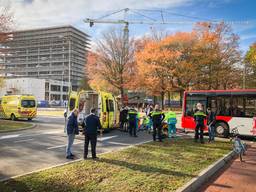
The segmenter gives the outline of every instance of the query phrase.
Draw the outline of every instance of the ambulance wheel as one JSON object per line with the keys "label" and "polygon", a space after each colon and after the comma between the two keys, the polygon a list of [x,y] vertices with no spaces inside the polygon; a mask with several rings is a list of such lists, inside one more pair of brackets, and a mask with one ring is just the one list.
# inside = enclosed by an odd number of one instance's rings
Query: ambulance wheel
{"label": "ambulance wheel", "polygon": [[14,114],[11,114],[11,120],[14,121],[16,120],[16,118]]}
{"label": "ambulance wheel", "polygon": [[217,136],[227,138],[229,137],[229,128],[227,124],[223,122],[217,122],[215,126],[215,132]]}

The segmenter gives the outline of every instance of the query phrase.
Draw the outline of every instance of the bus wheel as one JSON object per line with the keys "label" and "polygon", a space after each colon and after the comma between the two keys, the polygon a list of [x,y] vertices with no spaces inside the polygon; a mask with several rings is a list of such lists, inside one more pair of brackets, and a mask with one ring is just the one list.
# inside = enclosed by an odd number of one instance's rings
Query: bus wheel
{"label": "bus wheel", "polygon": [[226,124],[222,122],[217,122],[215,126],[215,131],[217,135],[217,136],[221,137],[228,138],[229,134],[229,129],[227,125],[228,124]]}
{"label": "bus wheel", "polygon": [[16,118],[14,114],[11,114],[11,120],[14,121],[16,120]]}

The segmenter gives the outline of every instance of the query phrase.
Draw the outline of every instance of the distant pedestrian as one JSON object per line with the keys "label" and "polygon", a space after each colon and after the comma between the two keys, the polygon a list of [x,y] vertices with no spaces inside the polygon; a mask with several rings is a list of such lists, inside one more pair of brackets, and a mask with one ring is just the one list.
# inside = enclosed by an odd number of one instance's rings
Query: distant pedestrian
{"label": "distant pedestrian", "polygon": [[207,141],[211,142],[214,141],[215,133],[215,128],[216,118],[216,114],[210,109],[212,108],[208,108],[207,111],[207,122],[208,128],[209,140]]}
{"label": "distant pedestrian", "polygon": [[197,105],[197,109],[195,113],[194,114],[194,119],[196,124],[195,133],[195,142],[197,142],[199,137],[199,130],[200,132],[200,142],[203,143],[204,143],[203,136],[204,126],[205,128],[204,123],[205,118],[206,120],[206,115],[203,111],[203,109],[202,104],[201,106],[199,102]]}
{"label": "distant pedestrian", "polygon": [[154,111],[153,110],[153,107],[149,105],[147,105],[145,109],[146,116],[149,116],[150,112]]}
{"label": "distant pedestrian", "polygon": [[165,116],[159,108],[159,105],[156,105],[155,108],[156,109],[149,114],[151,115],[149,115],[152,120],[153,124],[153,140],[156,141],[156,135],[158,135],[158,138],[161,143],[162,141],[162,122],[165,118]]}
{"label": "distant pedestrian", "polygon": [[84,132],[85,136],[84,151],[84,159],[87,159],[88,153],[88,151],[89,141],[91,145],[92,158],[95,159],[97,158],[96,154],[97,136],[98,129],[102,129],[102,128],[99,117],[95,115],[96,111],[96,108],[95,110],[94,108],[89,111],[92,113],[85,118],[84,123]]}
{"label": "distant pedestrian", "polygon": [[234,140],[234,151],[239,155],[240,161],[241,162],[243,162],[242,156],[245,154],[246,150],[246,148],[244,144],[240,138],[241,137],[237,134],[236,133]]}
{"label": "distant pedestrian", "polygon": [[120,123],[120,130],[123,131],[127,131],[126,127],[128,126],[126,125],[128,121],[127,118],[128,114],[128,110],[127,107],[123,107],[121,111],[120,112],[120,117],[119,115]]}
{"label": "distant pedestrian", "polygon": [[74,155],[72,153],[72,147],[75,137],[75,135],[78,135],[79,133],[77,118],[78,114],[78,109],[74,109],[70,116],[68,117],[67,130],[68,142],[66,150],[66,158],[69,159],[74,159]]}
{"label": "distant pedestrian", "polygon": [[138,112],[133,108],[131,108],[128,113],[129,127],[129,132],[130,136],[131,136],[137,137],[137,133],[136,135],[137,130],[135,129],[137,129],[138,117]]}

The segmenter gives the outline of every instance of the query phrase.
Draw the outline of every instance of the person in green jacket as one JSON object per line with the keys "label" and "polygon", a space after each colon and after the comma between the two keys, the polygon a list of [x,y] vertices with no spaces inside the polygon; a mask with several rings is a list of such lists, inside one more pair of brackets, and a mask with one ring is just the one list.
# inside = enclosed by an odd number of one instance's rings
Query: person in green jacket
{"label": "person in green jacket", "polygon": [[166,118],[168,126],[168,134],[169,138],[177,136],[176,135],[176,125],[177,121],[176,114],[175,112],[169,111],[166,116],[167,116]]}
{"label": "person in green jacket", "polygon": [[203,137],[203,133],[205,125],[204,122],[206,118],[206,115],[203,110],[203,106],[199,103],[197,105],[197,109],[195,113],[194,114],[194,119],[196,124],[195,131],[195,142],[199,141],[198,140],[199,134],[199,129],[200,131],[200,142],[203,143],[204,143]]}

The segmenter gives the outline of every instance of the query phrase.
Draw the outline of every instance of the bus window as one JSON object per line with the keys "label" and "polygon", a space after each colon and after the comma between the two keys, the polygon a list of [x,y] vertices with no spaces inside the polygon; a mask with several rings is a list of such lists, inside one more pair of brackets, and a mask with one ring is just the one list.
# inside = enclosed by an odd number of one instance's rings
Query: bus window
{"label": "bus window", "polygon": [[248,117],[256,117],[256,97],[246,97],[245,104],[245,116]]}
{"label": "bus window", "polygon": [[193,96],[187,95],[186,104],[186,110],[185,114],[188,116],[193,116],[196,108],[196,104],[199,103],[201,103],[203,106],[204,111],[206,111],[206,96]]}
{"label": "bus window", "polygon": [[231,103],[231,97],[224,96],[226,97],[217,97],[217,115],[226,116],[231,116],[232,112]]}
{"label": "bus window", "polygon": [[233,117],[243,117],[245,116],[245,112],[243,111],[245,111],[244,106],[244,100],[243,96],[233,96],[232,98],[232,102],[231,113]]}
{"label": "bus window", "polygon": [[75,105],[76,99],[75,98],[71,98],[69,102],[69,110],[71,111],[75,109]]}

